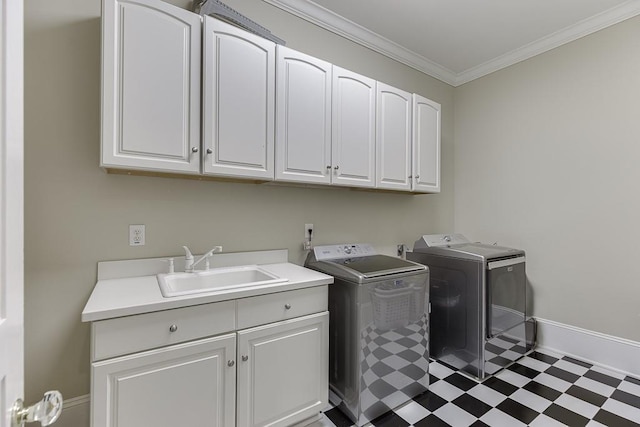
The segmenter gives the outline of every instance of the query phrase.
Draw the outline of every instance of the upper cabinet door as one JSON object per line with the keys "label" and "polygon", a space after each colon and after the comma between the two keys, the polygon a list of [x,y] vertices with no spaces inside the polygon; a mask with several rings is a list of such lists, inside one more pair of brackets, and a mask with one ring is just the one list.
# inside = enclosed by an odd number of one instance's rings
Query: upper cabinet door
{"label": "upper cabinet door", "polygon": [[334,66],[333,70],[332,129],[332,180],[333,184],[361,187],[375,187],[375,113],[376,81],[344,69]]}
{"label": "upper cabinet door", "polygon": [[377,91],[376,140],[377,150],[376,187],[386,189],[410,191],[411,187],[412,107],[412,97],[411,93],[403,91],[380,82],[377,82]]}
{"label": "upper cabinet door", "polygon": [[233,177],[251,177],[269,180],[274,179],[274,121],[275,99],[275,44],[267,40],[207,16],[204,21],[205,32],[203,78],[204,85],[203,104],[204,135],[203,142],[204,173]]}
{"label": "upper cabinet door", "polygon": [[440,192],[441,124],[441,105],[417,94],[413,94],[413,141],[414,145],[413,150],[413,191],[422,192],[436,193]]}
{"label": "upper cabinet door", "polygon": [[166,3],[150,0],[103,0],[102,79],[102,139],[101,166],[156,171],[175,171],[185,173],[200,173],[200,128],[201,20],[198,15]]}
{"label": "upper cabinet door", "polygon": [[300,182],[323,183],[331,183],[331,64],[282,46],[277,46],[276,143],[275,163],[276,180]]}

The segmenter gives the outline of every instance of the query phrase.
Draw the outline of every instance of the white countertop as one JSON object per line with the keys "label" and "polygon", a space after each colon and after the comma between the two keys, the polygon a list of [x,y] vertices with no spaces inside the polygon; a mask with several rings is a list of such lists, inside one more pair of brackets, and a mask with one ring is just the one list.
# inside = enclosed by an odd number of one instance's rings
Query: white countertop
{"label": "white countertop", "polygon": [[[82,313],[82,321],[87,322],[202,304],[324,285],[333,283],[333,277],[319,272],[286,262],[287,251],[264,251],[254,253],[228,254],[224,257],[218,257],[220,261],[214,265],[236,265],[240,259],[243,263],[250,260],[265,270],[282,278],[287,278],[288,282],[259,286],[166,298],[161,293],[156,274],[166,272],[162,270],[150,274],[157,266],[166,268],[162,259],[122,261],[100,263],[97,283]],[[117,270],[121,271],[126,270],[129,277],[116,277],[119,275],[109,273]],[[260,260],[284,261],[261,264]],[[136,270],[144,274],[136,276]],[[261,256],[254,257],[250,254],[257,254]]]}

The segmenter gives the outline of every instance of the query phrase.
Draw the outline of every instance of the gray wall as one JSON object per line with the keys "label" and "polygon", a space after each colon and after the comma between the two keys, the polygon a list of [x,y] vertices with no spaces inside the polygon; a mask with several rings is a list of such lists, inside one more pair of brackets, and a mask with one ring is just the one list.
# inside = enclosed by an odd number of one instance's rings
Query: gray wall
{"label": "gray wall", "polygon": [[[97,261],[174,255],[180,255],[180,246],[186,244],[199,253],[219,244],[227,251],[279,248],[289,248],[291,262],[300,263],[303,257],[301,246],[304,223],[315,223],[316,244],[350,241],[370,242],[381,247],[400,243],[412,244],[419,235],[453,229],[453,89],[447,85],[256,0],[226,1],[232,6],[286,40],[291,47],[412,92],[419,93],[442,104],[442,194],[417,196],[332,189],[315,189],[105,174],[99,167],[100,121],[100,0],[30,0],[25,3],[25,303],[26,401],[36,401],[46,389],[59,389],[67,399],[89,393],[89,326],[80,322],[80,314],[94,286]],[[128,224],[146,223],[146,247],[128,247]],[[190,6],[189,1],[172,1],[182,7]]]}
{"label": "gray wall", "polygon": [[534,293],[534,314],[539,317],[640,342],[640,282],[637,271],[640,235],[640,167],[640,17],[627,21],[455,89],[455,229],[475,240],[493,241],[526,249],[527,271]]}

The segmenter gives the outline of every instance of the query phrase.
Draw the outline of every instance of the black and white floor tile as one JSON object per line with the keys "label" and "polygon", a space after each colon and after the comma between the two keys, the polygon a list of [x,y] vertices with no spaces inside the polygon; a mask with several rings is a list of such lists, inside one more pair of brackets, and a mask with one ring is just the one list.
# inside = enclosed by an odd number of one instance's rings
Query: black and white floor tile
{"label": "black and white floor tile", "polygon": [[[377,427],[404,427],[451,426],[456,427],[479,426],[504,427],[530,426],[537,427],[569,426],[573,427],[592,426],[640,426],[640,380],[581,361],[545,350],[537,350],[482,383],[477,382],[455,371],[453,367],[439,362],[431,361],[429,369],[430,381],[429,390],[408,403],[373,420],[370,425]],[[338,408],[330,407],[325,410],[321,420],[313,424],[314,427],[347,427],[353,424]]]}

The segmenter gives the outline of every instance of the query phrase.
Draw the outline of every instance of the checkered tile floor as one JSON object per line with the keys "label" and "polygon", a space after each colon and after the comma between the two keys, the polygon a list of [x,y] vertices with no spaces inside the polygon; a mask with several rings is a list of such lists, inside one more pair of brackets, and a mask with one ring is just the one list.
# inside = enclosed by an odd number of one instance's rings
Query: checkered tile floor
{"label": "checkered tile floor", "polygon": [[[429,390],[403,406],[377,418],[369,425],[388,427],[399,427],[452,426],[456,427],[477,426],[505,427],[530,426],[640,426],[640,380],[545,350],[537,350],[480,384],[455,371],[453,367],[432,360],[429,369],[430,381]],[[329,407],[324,413],[322,419],[311,426],[315,427],[345,427],[353,425],[337,408]]]}

